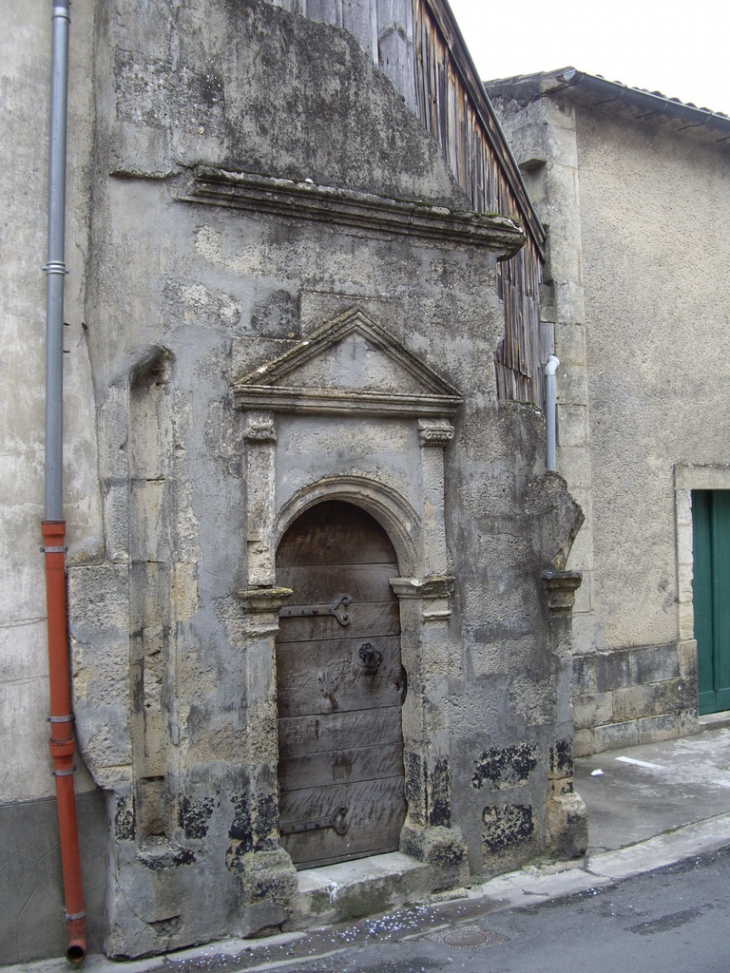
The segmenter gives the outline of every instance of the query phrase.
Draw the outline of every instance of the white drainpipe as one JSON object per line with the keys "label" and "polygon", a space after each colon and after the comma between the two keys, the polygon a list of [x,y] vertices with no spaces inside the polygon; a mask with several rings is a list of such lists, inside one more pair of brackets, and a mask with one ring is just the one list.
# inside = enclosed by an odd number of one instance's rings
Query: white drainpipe
{"label": "white drainpipe", "polygon": [[558,358],[554,355],[550,355],[544,367],[545,383],[545,405],[547,442],[546,449],[546,470],[551,471],[556,471],[556,442],[557,438],[556,421],[556,386],[555,375],[560,363]]}

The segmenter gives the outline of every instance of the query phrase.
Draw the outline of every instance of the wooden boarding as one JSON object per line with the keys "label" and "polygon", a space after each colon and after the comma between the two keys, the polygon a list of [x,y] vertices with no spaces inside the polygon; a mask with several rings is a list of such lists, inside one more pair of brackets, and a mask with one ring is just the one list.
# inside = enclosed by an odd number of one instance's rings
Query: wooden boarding
{"label": "wooden boarding", "polygon": [[402,741],[401,710],[400,705],[392,707],[289,718],[280,718],[278,724],[280,758],[288,758],[295,755],[312,754],[323,751],[334,751],[343,736],[356,731],[371,746],[387,746]]}
{"label": "wooden boarding", "polygon": [[[339,595],[346,593],[351,597],[351,603],[362,602],[367,603],[389,601],[390,579],[397,576],[397,564],[385,563],[362,565],[337,564],[332,565],[292,566],[285,571],[286,586],[295,591],[290,603],[305,605],[331,602]],[[279,580],[280,575],[277,570],[277,583],[284,583]],[[343,583],[346,576],[347,584]]]}
{"label": "wooden boarding", "polygon": [[334,817],[340,807],[346,807],[347,832],[341,836],[332,828],[320,828],[313,831],[282,835],[281,844],[299,867],[312,867],[320,863],[339,861],[397,850],[401,828],[405,817],[404,780],[402,774],[395,777],[346,785],[303,789],[282,794],[280,809],[281,824],[283,829],[293,822],[320,819],[329,815]]}
{"label": "wooden boarding", "polygon": [[283,762],[279,775],[280,787],[286,791],[316,787],[324,787],[347,783],[376,780],[401,775],[403,771],[402,743],[387,746],[377,744],[346,750],[300,754],[294,759]]}
{"label": "wooden boarding", "polygon": [[278,702],[279,716],[286,717],[329,713],[339,710],[357,710],[394,705],[400,699],[403,676],[399,650],[399,640],[391,638],[372,638],[368,644],[383,654],[383,661],[377,669],[369,670],[358,663],[358,640],[334,640],[330,643],[322,642],[289,643],[285,652],[277,655]]}
{"label": "wooden boarding", "polygon": [[348,617],[347,625],[343,626],[332,616],[280,617],[280,628],[277,640],[280,645],[291,641],[313,641],[322,639],[341,638],[359,639],[363,641],[373,635],[400,635],[399,605],[392,602],[352,602],[344,609]]}
{"label": "wooden boarding", "polygon": [[[397,559],[387,535],[373,518],[353,505],[331,500],[308,510],[290,527],[277,552],[277,583],[293,589],[292,605],[299,606],[300,614],[281,618],[277,649],[277,672],[280,758],[279,771],[281,843],[298,867],[308,867],[397,850],[405,812],[401,707],[405,692],[405,674],[401,665],[399,608],[389,580],[399,575]],[[346,593],[349,599],[346,624],[327,611]]]}

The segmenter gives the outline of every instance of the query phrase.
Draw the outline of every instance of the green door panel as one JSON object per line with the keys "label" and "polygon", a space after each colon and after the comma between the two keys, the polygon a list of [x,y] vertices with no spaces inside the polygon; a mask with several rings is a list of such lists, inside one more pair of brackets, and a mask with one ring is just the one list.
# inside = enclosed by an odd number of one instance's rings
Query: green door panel
{"label": "green door panel", "polygon": [[698,682],[700,715],[730,709],[730,491],[692,491],[693,532],[693,601],[696,639],[698,644]]}

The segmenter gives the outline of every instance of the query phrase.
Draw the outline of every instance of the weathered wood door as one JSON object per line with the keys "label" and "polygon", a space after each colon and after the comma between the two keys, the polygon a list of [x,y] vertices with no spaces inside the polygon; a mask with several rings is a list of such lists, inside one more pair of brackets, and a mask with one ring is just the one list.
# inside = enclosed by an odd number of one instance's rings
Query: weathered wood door
{"label": "weathered wood door", "polygon": [[388,580],[399,575],[396,554],[386,533],[372,517],[356,506],[329,500],[309,509],[288,529],[277,551],[277,583],[293,589],[291,605],[282,610],[277,646],[280,819],[281,842],[298,867],[311,867],[397,850],[405,812],[401,707],[406,691],[404,671],[401,666],[399,607]]}
{"label": "weathered wood door", "polygon": [[693,539],[693,604],[698,657],[699,714],[730,710],[730,491],[692,491]]}

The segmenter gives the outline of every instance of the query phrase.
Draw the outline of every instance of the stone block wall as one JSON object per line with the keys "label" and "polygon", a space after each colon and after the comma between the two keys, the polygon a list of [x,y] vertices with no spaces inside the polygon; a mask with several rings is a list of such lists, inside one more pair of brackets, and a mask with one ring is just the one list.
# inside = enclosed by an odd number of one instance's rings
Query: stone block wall
{"label": "stone block wall", "polygon": [[578,655],[573,660],[574,693],[573,710],[575,729],[575,756],[585,756],[597,752],[676,738],[695,729],[697,714],[696,687],[696,643],[689,641],[636,647]]}

